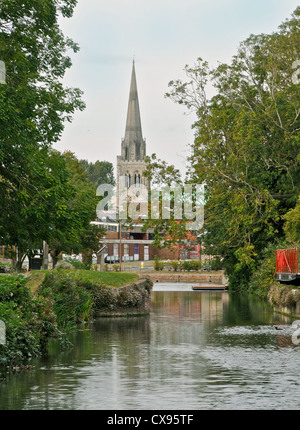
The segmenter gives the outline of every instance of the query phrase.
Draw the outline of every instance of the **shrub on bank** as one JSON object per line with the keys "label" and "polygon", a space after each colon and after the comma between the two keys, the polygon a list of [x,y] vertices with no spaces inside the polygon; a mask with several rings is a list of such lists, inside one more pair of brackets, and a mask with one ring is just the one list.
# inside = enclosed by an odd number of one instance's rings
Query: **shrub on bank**
{"label": "shrub on bank", "polygon": [[10,367],[26,361],[32,357],[40,355],[44,349],[50,336],[57,334],[56,317],[52,310],[52,302],[48,299],[34,296],[26,286],[26,279],[21,276],[16,276],[2,275],[0,279],[0,320],[5,323],[5,332],[6,336],[5,343],[0,345],[0,356],[1,364]]}
{"label": "shrub on bank", "polygon": [[142,287],[136,284],[118,289],[108,287],[104,285],[96,285],[89,281],[79,281],[79,285],[91,294],[92,300],[92,314],[95,316],[106,314],[119,313],[126,315],[128,313],[130,314],[133,310],[143,312],[144,306],[148,299],[149,301],[152,284],[150,281],[144,281],[145,285]]}
{"label": "shrub on bank", "polygon": [[[124,273],[99,273],[91,271],[80,271],[74,270],[57,270],[46,272],[41,284],[36,288],[33,294],[26,285],[28,279],[21,276],[0,275],[0,321],[4,321],[6,328],[6,344],[0,344],[0,369],[14,366],[24,363],[32,357],[41,355],[51,337],[56,337],[63,341],[67,338],[63,335],[68,331],[75,328],[79,324],[103,313],[115,312],[120,314],[143,313],[143,306],[149,298],[152,285],[150,281],[141,288],[138,284],[127,287],[114,288],[134,282],[138,279],[137,275]],[[111,283],[115,286],[106,286]]]}
{"label": "shrub on bank", "polygon": [[163,270],[164,266],[164,263],[161,261],[160,261],[159,257],[155,255],[154,260],[154,268],[156,271],[160,271]]}
{"label": "shrub on bank", "polygon": [[248,292],[252,293],[266,300],[272,285],[276,284],[274,275],[276,267],[275,260],[275,254],[277,249],[286,248],[289,246],[285,243],[271,243],[264,249],[260,263],[257,266],[255,271],[251,274],[248,290]]}
{"label": "shrub on bank", "polygon": [[181,263],[182,269],[186,271],[196,271],[201,270],[202,266],[201,262],[197,260],[190,260],[192,261],[186,260]]}
{"label": "shrub on bank", "polygon": [[[82,270],[91,270],[92,266],[92,264],[91,263],[78,261],[77,259],[73,258],[65,258],[62,262],[61,264],[65,263],[69,263],[69,266],[64,268],[71,268]],[[56,268],[58,268],[62,266],[60,265],[59,267],[59,262],[56,266]],[[61,267],[63,268],[65,267]]]}
{"label": "shrub on bank", "polygon": [[78,324],[88,320],[89,318],[92,307],[92,298],[90,293],[86,290],[77,285],[76,281],[66,275],[61,271],[48,272],[42,284],[38,289],[38,294],[43,297],[50,298],[53,302],[53,311],[56,316],[58,327],[69,330],[74,328]]}

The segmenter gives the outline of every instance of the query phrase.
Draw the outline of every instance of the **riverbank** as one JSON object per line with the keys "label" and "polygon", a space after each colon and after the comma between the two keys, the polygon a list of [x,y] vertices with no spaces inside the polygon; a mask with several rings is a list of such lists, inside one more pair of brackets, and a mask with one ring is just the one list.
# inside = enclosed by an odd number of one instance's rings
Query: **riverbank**
{"label": "riverbank", "polygon": [[268,300],[273,307],[276,312],[284,314],[290,316],[300,318],[300,291],[299,287],[294,286],[290,285],[285,286],[281,284],[277,283],[273,283],[270,288],[268,295]]}
{"label": "riverbank", "polygon": [[25,276],[1,275],[0,280],[0,320],[5,326],[5,333],[2,333],[2,343],[0,340],[0,366],[4,371],[28,362],[32,358],[44,354],[49,338],[57,338],[63,343],[65,339],[65,334],[81,325],[100,317],[117,316],[128,316],[147,315],[150,310],[150,295],[153,283],[148,279],[139,279],[138,274],[128,273],[106,273],[81,270],[53,270],[51,271],[37,271]]}
{"label": "riverbank", "polygon": [[171,409],[176,410],[223,409],[269,409],[292,408],[300,402],[300,393],[296,376],[300,371],[299,349],[292,341],[292,335],[295,330],[291,325],[291,320],[273,312],[266,302],[246,295],[222,293],[212,294],[208,292],[196,293],[189,291],[155,292],[155,284],[151,296],[151,317],[113,318],[101,318],[73,332],[69,337],[72,347],[65,350],[56,342],[51,342],[47,356],[34,361],[34,370],[20,374],[11,374],[0,386],[0,409],[23,410],[124,410]]}
{"label": "riverbank", "polygon": [[47,274],[56,273],[60,273],[64,277],[66,276],[79,282],[90,282],[98,286],[105,286],[114,288],[128,285],[139,279],[139,275],[135,273],[121,272],[99,272],[90,270],[70,269],[61,269],[59,270],[42,270],[27,272],[23,275],[27,280],[26,284],[31,291],[31,292],[35,293],[40,285],[42,284]]}

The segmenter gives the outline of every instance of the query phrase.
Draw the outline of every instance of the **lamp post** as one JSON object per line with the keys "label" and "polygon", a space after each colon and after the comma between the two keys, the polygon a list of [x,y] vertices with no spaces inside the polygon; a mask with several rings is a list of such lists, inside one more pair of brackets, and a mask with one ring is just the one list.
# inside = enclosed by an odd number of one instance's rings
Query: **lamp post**
{"label": "lamp post", "polygon": [[202,233],[199,233],[197,236],[199,244],[199,257],[200,263],[202,266],[202,253],[201,255],[202,251]]}

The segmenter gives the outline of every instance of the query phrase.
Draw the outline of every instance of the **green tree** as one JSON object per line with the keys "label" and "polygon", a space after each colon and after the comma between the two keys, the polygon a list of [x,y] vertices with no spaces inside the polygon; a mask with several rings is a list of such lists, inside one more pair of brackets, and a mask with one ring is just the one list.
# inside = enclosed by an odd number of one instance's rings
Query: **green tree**
{"label": "green tree", "polygon": [[[184,214],[183,184],[180,172],[174,165],[170,165],[164,160],[157,158],[156,154],[152,154],[150,157],[146,157],[146,168],[143,174],[151,183],[151,191],[149,194],[148,215],[148,219],[144,221],[140,220],[143,224],[143,230],[152,229],[153,245],[158,248],[171,248],[176,245],[185,243],[189,236],[189,232],[187,226],[187,221]],[[158,202],[158,216],[152,213],[153,209],[152,205],[153,200],[157,198],[156,191],[160,191]],[[182,209],[182,218],[178,220],[175,207]],[[166,193],[167,201],[163,198],[161,191],[165,190],[165,186],[169,192]],[[187,192],[184,197],[187,198]]]}
{"label": "green tree", "polygon": [[28,160],[35,156],[35,151],[59,140],[64,127],[64,121],[70,121],[72,114],[77,109],[83,109],[84,105],[80,99],[81,91],[73,88],[64,88],[61,79],[71,64],[70,58],[66,55],[69,49],[77,51],[78,47],[71,39],[65,38],[59,27],[58,22],[59,15],[71,17],[76,0],[37,0],[20,2],[16,0],[2,0],[0,7],[0,57],[6,67],[6,85],[0,85],[0,157],[1,191],[5,187],[11,187],[21,181],[25,184],[27,173],[26,169]]}
{"label": "green tree", "polygon": [[50,243],[49,245],[54,262],[56,263],[58,256],[61,252],[70,253],[78,253],[82,252],[86,254],[97,251],[99,247],[99,239],[103,231],[95,226],[91,225],[91,221],[95,220],[96,216],[96,208],[98,200],[96,196],[94,185],[88,179],[87,174],[79,161],[72,152],[65,152],[63,156],[68,174],[68,185],[73,191],[72,197],[65,201],[64,210],[61,217],[56,217],[52,226]]}
{"label": "green tree", "polygon": [[[205,227],[204,243],[215,253],[225,258],[224,263],[227,268],[232,285],[245,285],[256,265],[267,242],[283,236],[283,218],[287,211],[295,206],[300,186],[299,152],[300,148],[300,107],[299,84],[293,77],[294,72],[293,65],[299,57],[300,36],[299,27],[300,8],[298,7],[290,18],[281,25],[276,33],[270,34],[252,35],[241,44],[237,53],[229,64],[221,64],[212,70],[207,63],[200,58],[193,67],[186,66],[187,82],[179,80],[169,82],[170,90],[166,96],[194,111],[198,118],[193,125],[195,136],[190,163],[189,177],[193,182],[206,184]],[[208,83],[213,85],[215,93],[209,100],[207,92]]]}
{"label": "green tree", "polygon": [[115,181],[113,167],[112,163],[105,161],[100,161],[98,160],[94,163],[90,162],[90,163],[86,160],[80,160],[80,163],[88,174],[88,179],[94,184],[96,188],[101,184],[108,184],[115,185]]}
{"label": "green tree", "polygon": [[41,249],[43,239],[50,244],[50,249],[54,259],[63,251],[69,253],[73,251],[77,253],[82,252],[94,251],[98,250],[99,231],[89,223],[95,218],[96,199],[94,187],[88,180],[86,174],[73,153],[62,154],[57,151],[40,150],[37,154],[30,169],[30,188],[19,188],[13,201],[10,197],[6,201],[6,210],[2,215],[3,225],[0,229],[0,233],[5,243],[17,246],[17,269],[20,269],[26,254],[30,257],[34,255],[37,249]]}
{"label": "green tree", "polygon": [[56,170],[56,163],[60,164],[59,155],[50,152],[51,144],[58,141],[64,128],[64,121],[70,121],[75,110],[84,108],[84,104],[81,100],[81,90],[74,88],[65,88],[61,81],[66,71],[72,64],[67,54],[69,50],[77,51],[78,47],[73,41],[62,34],[58,24],[59,16],[70,17],[76,4],[76,0],[36,0],[20,2],[16,0],[3,0],[0,5],[0,58],[5,64],[6,75],[5,84],[0,86],[0,196],[3,209],[0,216],[0,235],[2,244],[18,245],[19,255],[24,255],[25,249],[30,249],[39,240],[48,239],[53,216],[59,219],[66,206],[63,200],[68,200],[68,194],[72,192],[67,185],[63,190],[67,174],[64,168],[60,172]]}
{"label": "green tree", "polygon": [[300,196],[295,207],[289,211],[287,213],[284,217],[285,221],[284,229],[286,234],[287,239],[292,242],[299,243],[300,243]]}
{"label": "green tree", "polygon": [[21,182],[15,185],[13,193],[9,189],[5,196],[4,203],[5,211],[1,214],[0,235],[4,243],[12,246],[15,245],[18,251],[17,256],[17,267],[19,270],[26,255],[31,256],[36,248],[40,248],[40,245],[43,240],[49,241],[52,233],[52,227],[59,220],[65,219],[69,216],[66,211],[67,203],[72,197],[74,191],[71,185],[68,181],[69,174],[66,168],[65,162],[59,152],[44,149],[35,154],[35,158],[28,167],[28,174],[27,176],[29,183],[23,187]]}

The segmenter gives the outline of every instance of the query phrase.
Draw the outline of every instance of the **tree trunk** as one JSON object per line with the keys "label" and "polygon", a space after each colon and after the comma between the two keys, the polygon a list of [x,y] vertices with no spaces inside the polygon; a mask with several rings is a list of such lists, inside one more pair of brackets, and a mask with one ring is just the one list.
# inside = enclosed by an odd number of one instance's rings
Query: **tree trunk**
{"label": "tree trunk", "polygon": [[60,251],[54,250],[50,251],[50,253],[52,258],[53,264],[53,269],[54,269],[58,261],[58,256],[59,258]]}
{"label": "tree trunk", "polygon": [[92,264],[92,255],[93,255],[92,251],[86,251],[82,253],[82,262],[89,264]]}
{"label": "tree trunk", "polygon": [[19,251],[18,251],[16,260],[15,265],[16,270],[19,272],[22,270],[22,265],[26,256],[26,253],[22,253]]}

